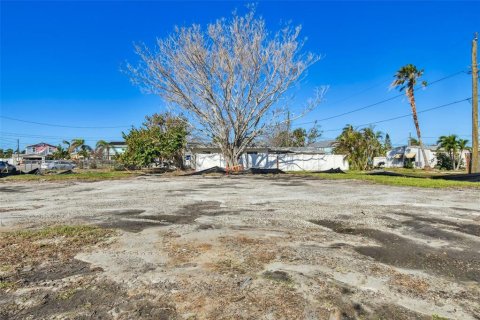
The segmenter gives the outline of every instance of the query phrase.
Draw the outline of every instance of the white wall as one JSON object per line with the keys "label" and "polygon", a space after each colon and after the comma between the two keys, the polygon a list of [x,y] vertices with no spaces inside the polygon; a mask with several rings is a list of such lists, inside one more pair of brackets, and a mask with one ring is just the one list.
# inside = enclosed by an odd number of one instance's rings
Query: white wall
{"label": "white wall", "polygon": [[221,154],[214,153],[212,154],[202,154],[198,153],[194,155],[193,155],[195,167],[195,170],[198,171],[204,170],[216,166],[224,168],[226,167],[226,163]]}
{"label": "white wall", "polygon": [[[343,170],[348,170],[349,168],[347,159],[346,161],[343,155],[304,154],[275,154],[260,153],[256,154],[243,154],[239,162],[246,168],[258,168],[275,169],[277,168],[284,171],[320,171],[339,168]],[[213,153],[215,154],[195,154],[195,167],[196,171],[204,170],[216,166],[225,168],[226,164],[221,154]]]}
{"label": "white wall", "polygon": [[12,165],[15,165],[15,159],[13,158],[0,158],[0,161],[3,161],[8,163]]}
{"label": "white wall", "polygon": [[387,163],[387,157],[380,156],[378,157],[374,157],[373,160],[373,166],[375,167],[377,167],[381,164],[379,163],[383,163],[384,167]]}

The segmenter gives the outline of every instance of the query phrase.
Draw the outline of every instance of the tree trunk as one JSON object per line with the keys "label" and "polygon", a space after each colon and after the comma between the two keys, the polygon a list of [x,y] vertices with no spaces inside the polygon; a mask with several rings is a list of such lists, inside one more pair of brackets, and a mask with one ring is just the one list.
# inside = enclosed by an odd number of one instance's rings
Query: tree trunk
{"label": "tree trunk", "polygon": [[237,148],[231,147],[228,147],[224,148],[220,148],[223,149],[222,152],[225,158],[226,163],[226,167],[232,167],[237,166],[239,165],[239,161],[240,155],[235,149]]}
{"label": "tree trunk", "polygon": [[[460,151],[458,158],[458,164],[456,166],[456,170],[459,170],[460,168],[461,156],[462,152]],[[454,164],[455,166],[455,163]]]}
{"label": "tree trunk", "polygon": [[458,153],[458,161],[457,170],[460,170],[460,165],[462,161],[462,156],[463,150],[459,150],[461,151]]}
{"label": "tree trunk", "polygon": [[413,118],[416,129],[418,140],[424,160],[425,166],[424,168],[427,170],[431,169],[430,164],[427,158],[425,149],[421,137],[421,133],[419,125],[418,118],[416,110],[416,106],[413,88],[408,88],[406,94],[407,92],[407,97],[409,98],[411,106]]}

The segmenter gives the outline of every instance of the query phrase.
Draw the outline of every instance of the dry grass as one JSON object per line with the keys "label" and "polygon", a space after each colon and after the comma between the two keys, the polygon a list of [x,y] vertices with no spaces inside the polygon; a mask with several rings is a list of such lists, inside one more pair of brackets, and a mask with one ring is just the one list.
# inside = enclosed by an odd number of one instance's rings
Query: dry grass
{"label": "dry grass", "polygon": [[113,235],[113,231],[91,226],[52,226],[41,229],[28,230],[0,233],[0,249],[2,258],[0,262],[0,270],[4,273],[8,273],[20,268],[31,265],[31,266],[50,261],[57,260],[63,261],[67,259],[71,259],[76,254],[87,247],[98,243]]}
{"label": "dry grass", "polygon": [[240,235],[218,237],[218,244],[212,250],[210,244],[200,243],[189,243],[176,241],[172,238],[168,239],[165,247],[174,264],[180,262],[203,262],[194,276],[188,275],[177,275],[177,285],[179,289],[171,296],[180,314],[188,315],[187,319],[252,319],[259,318],[263,315],[268,314],[274,319],[304,319],[306,302],[302,294],[295,290],[293,280],[287,276],[285,280],[277,279],[274,273],[271,279],[258,274],[265,269],[265,264],[269,263],[275,259],[280,248],[274,240]]}
{"label": "dry grass", "polygon": [[279,283],[259,279],[247,288],[242,289],[238,284],[245,276],[236,278],[231,275],[224,275],[213,279],[194,279],[182,279],[179,288],[189,288],[176,292],[172,297],[179,313],[191,315],[189,319],[257,319],[262,318],[268,313],[272,319],[305,319],[305,301],[302,295],[292,288]]}
{"label": "dry grass", "polygon": [[238,274],[242,275],[247,273],[247,268],[243,265],[242,261],[240,261],[234,258],[226,258],[211,263],[207,263],[206,266],[209,269],[215,272],[222,274]]}
{"label": "dry grass", "polygon": [[399,288],[404,291],[417,295],[423,295],[429,290],[429,286],[428,282],[423,279],[408,274],[398,273],[400,272],[395,272],[389,281],[390,286],[393,286]]}
{"label": "dry grass", "polygon": [[142,172],[136,171],[132,172],[124,171],[102,171],[84,171],[76,172],[69,174],[56,174],[34,175],[30,174],[14,175],[6,177],[1,179],[0,182],[12,182],[19,181],[17,182],[26,181],[72,181],[93,181],[112,180],[125,179],[137,176],[142,174]]}
{"label": "dry grass", "polygon": [[251,272],[257,272],[261,270],[265,264],[269,263],[275,259],[279,250],[278,246],[274,241],[266,239],[251,238],[243,235],[222,237],[218,240],[225,246],[225,251],[232,253],[233,260],[240,262],[236,264],[242,265],[241,269]]}
{"label": "dry grass", "polygon": [[200,243],[182,242],[178,242],[170,240],[166,240],[164,243],[164,249],[167,253],[169,258],[169,265],[174,266],[190,262],[195,258],[208,251],[212,249],[212,245],[208,243]]}

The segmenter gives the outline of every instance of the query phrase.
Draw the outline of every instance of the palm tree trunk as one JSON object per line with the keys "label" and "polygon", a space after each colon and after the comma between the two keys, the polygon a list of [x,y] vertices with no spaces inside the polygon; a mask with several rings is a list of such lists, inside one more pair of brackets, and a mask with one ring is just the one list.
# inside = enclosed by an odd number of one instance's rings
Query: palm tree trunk
{"label": "palm tree trunk", "polygon": [[461,169],[460,168],[462,158],[462,154],[464,150],[462,149],[460,149],[459,154],[458,163],[457,170]]}
{"label": "palm tree trunk", "polygon": [[407,96],[410,101],[412,112],[414,123],[416,129],[418,140],[424,160],[425,165],[424,167],[426,170],[431,169],[429,162],[427,158],[426,153],[421,137],[421,133],[417,115],[416,106],[413,88],[408,88],[406,92]]}

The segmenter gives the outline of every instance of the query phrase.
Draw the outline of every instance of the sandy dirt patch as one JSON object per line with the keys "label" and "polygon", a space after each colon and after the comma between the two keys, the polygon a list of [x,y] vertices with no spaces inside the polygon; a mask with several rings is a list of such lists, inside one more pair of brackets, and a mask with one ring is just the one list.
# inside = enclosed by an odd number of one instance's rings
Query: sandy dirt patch
{"label": "sandy dirt patch", "polygon": [[[278,319],[418,319],[480,319],[480,199],[476,190],[439,190],[375,185],[354,181],[331,181],[281,175],[277,176],[177,177],[144,176],[118,181],[51,183],[4,183],[0,189],[0,234],[2,255],[9,254],[9,260],[3,260],[0,272],[0,318],[11,319]],[[84,241],[75,234],[61,235],[45,232],[53,225],[75,225],[86,230],[102,230],[99,237]],[[38,233],[33,251],[21,238],[13,238],[18,230]]]}

